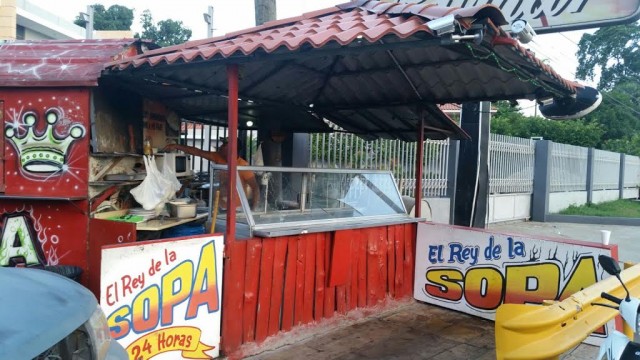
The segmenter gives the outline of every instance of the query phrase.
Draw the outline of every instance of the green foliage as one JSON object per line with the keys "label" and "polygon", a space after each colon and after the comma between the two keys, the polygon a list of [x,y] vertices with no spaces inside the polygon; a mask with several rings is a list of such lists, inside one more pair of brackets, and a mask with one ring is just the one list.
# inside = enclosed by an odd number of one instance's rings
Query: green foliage
{"label": "green foliage", "polygon": [[192,34],[191,30],[184,27],[182,21],[176,21],[169,19],[159,21],[157,24],[154,24],[151,12],[148,10],[144,10],[141,19],[143,29],[142,34],[135,33],[135,37],[150,40],[162,47],[174,45],[183,43],[189,40]]}
{"label": "green foliage", "polygon": [[[101,3],[92,5],[94,12],[94,21],[93,26],[94,30],[130,30],[134,17],[132,9],[119,5],[113,5],[106,9]],[[82,18],[79,14],[74,21],[75,24],[82,27],[86,27],[87,22],[82,19]]]}
{"label": "green foliage", "polygon": [[572,205],[568,208],[560,212],[560,214],[567,215],[594,216],[623,217],[640,218],[640,202],[626,199],[612,201],[596,204],[590,204],[579,206]]}
{"label": "green foliage", "polygon": [[491,126],[491,132],[498,134],[513,136],[524,138],[539,137],[556,142],[586,147],[595,147],[599,145],[605,131],[602,125],[584,120],[554,121],[548,120],[541,117],[529,117],[525,116],[519,112],[517,107],[510,107],[509,102],[499,102],[494,105],[497,106],[497,113],[492,117]]}
{"label": "green foliage", "polygon": [[597,73],[601,73],[598,88],[604,90],[612,90],[620,83],[640,80],[640,25],[636,23],[624,25],[602,27],[593,34],[584,34],[579,43],[579,49],[577,54],[579,63],[576,74],[579,79],[594,79]]}
{"label": "green foliage", "polygon": [[618,83],[611,91],[603,91],[603,102],[597,109],[586,117],[589,121],[601,124],[605,130],[603,137],[603,141],[620,139],[624,139],[636,133],[640,132],[640,112],[636,109],[639,109],[640,89],[640,83],[632,81]]}

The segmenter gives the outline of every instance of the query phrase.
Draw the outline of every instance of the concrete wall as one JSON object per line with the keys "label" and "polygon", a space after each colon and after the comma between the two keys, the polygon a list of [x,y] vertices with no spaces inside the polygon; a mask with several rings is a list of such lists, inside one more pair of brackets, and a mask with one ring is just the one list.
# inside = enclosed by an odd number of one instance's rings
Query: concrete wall
{"label": "concrete wall", "polygon": [[528,219],[531,217],[531,208],[532,194],[498,194],[498,195],[489,195],[488,223],[492,223],[506,221]]}
{"label": "concrete wall", "polygon": [[549,204],[548,213],[557,213],[560,211],[565,209],[571,205],[575,205],[579,206],[587,203],[587,191],[574,191],[572,192],[565,192],[549,193]]}
{"label": "concrete wall", "polygon": [[604,202],[618,200],[619,198],[619,190],[615,189],[617,190],[594,190],[592,193],[592,201],[595,205],[596,204]]}
{"label": "concrete wall", "polygon": [[[427,201],[431,209],[431,219],[427,218],[427,219],[436,223],[449,224],[450,222],[450,206],[451,202],[449,197],[445,198],[426,198]],[[429,210],[422,208],[420,213],[426,218]]]}
{"label": "concrete wall", "polygon": [[626,199],[634,199],[639,197],[640,193],[639,189],[637,188],[625,188],[623,192],[623,198]]}
{"label": "concrete wall", "polygon": [[16,0],[2,0],[0,3],[0,40],[14,40],[16,37],[16,19],[17,15],[16,10]]}

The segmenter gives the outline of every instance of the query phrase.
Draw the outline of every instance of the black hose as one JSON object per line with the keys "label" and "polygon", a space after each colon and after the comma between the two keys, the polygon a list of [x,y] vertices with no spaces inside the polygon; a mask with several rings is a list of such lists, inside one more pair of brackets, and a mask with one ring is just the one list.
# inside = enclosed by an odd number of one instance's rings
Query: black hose
{"label": "black hose", "polygon": [[607,293],[603,292],[602,291],[601,296],[602,298],[608,300],[617,304],[620,304],[622,301],[623,300]]}

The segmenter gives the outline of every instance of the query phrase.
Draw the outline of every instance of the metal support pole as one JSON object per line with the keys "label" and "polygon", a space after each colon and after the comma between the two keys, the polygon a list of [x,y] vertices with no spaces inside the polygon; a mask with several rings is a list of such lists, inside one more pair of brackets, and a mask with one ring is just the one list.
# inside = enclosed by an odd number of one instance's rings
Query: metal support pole
{"label": "metal support pole", "polygon": [[424,112],[422,108],[419,108],[419,115],[420,117],[418,127],[418,140],[416,148],[416,157],[415,190],[415,217],[420,219],[421,215],[422,185],[424,154]]}
{"label": "metal support pole", "polygon": [[447,196],[450,200],[449,219],[449,224],[454,224],[455,210],[455,197],[457,177],[458,160],[460,144],[460,140],[450,140],[449,145],[448,163],[447,182]]}
{"label": "metal support pole", "polygon": [[238,141],[237,137],[238,123],[238,102],[239,80],[239,70],[237,64],[231,64],[227,66],[228,90],[228,147],[227,156],[228,172],[227,193],[227,209],[226,234],[225,243],[227,244],[235,240],[236,206],[236,197],[237,160],[238,156],[237,147]]}

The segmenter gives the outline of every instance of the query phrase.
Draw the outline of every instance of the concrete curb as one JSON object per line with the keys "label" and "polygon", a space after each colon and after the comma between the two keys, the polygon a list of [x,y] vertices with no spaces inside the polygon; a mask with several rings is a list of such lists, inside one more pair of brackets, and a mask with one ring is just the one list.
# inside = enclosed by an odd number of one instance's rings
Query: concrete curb
{"label": "concrete curb", "polygon": [[563,222],[567,223],[588,224],[616,225],[631,226],[640,226],[640,218],[611,217],[588,216],[568,215],[551,214],[547,214],[545,220],[547,222]]}

